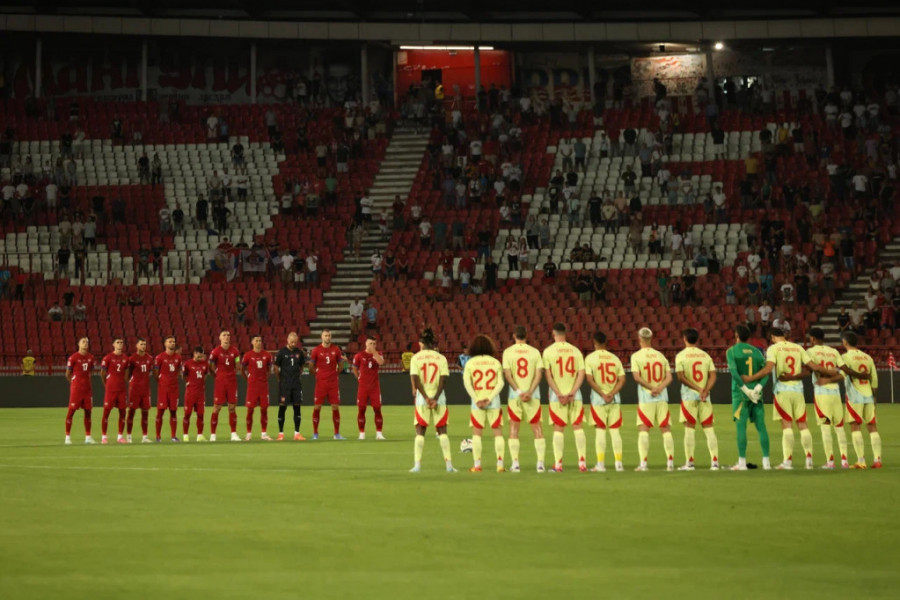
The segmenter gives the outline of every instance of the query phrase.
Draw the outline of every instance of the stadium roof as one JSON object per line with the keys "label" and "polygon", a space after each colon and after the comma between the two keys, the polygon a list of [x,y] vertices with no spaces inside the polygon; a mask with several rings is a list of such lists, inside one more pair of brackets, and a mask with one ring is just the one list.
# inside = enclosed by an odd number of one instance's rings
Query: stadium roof
{"label": "stadium roof", "polygon": [[430,23],[470,21],[512,23],[540,22],[679,21],[743,20],[861,17],[900,15],[900,3],[895,0],[739,0],[725,3],[720,0],[696,0],[692,3],[670,0],[646,0],[638,4],[632,0],[607,0],[601,3],[584,0],[467,0],[376,0],[332,0],[328,2],[305,0],[127,0],[42,0],[20,5],[13,0],[0,8],[0,13],[173,18],[193,18],[243,20],[403,22]]}

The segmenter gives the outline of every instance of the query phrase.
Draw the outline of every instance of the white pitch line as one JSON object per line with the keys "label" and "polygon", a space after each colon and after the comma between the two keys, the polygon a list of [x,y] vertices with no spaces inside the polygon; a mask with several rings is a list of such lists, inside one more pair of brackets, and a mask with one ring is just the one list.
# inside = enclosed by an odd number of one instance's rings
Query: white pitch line
{"label": "white pitch line", "polygon": [[[101,458],[119,459],[146,458],[177,459],[188,459],[212,457],[255,457],[266,456],[291,457],[293,455],[270,455],[258,453],[219,453],[183,455],[136,454],[90,455],[83,454],[75,456],[58,455],[36,456],[22,456],[16,457],[17,460],[32,459],[71,460],[77,460]],[[370,456],[403,455],[409,453],[405,451],[394,451],[392,452],[364,452],[342,453],[331,453],[327,456]],[[304,457],[320,457],[326,455],[318,454],[305,454]]]}
{"label": "white pitch line", "polygon": [[[254,472],[295,473],[312,470],[319,471],[323,469],[305,469],[301,467],[290,469],[233,468],[182,467],[120,467],[65,466],[0,464],[0,468],[21,469],[61,470],[106,471],[114,470],[123,471],[149,471],[153,472],[172,471],[201,472]],[[365,469],[366,472],[390,472],[399,473],[403,470],[389,469]],[[338,473],[342,469],[327,469]]]}

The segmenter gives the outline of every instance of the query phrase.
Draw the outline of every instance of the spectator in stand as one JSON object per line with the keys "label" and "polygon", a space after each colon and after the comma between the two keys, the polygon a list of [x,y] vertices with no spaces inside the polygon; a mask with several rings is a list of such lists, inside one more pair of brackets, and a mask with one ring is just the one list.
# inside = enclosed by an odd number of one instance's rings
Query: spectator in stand
{"label": "spectator in stand", "polygon": [[150,168],[150,176],[151,184],[154,185],[162,183],[162,163],[158,153],[154,153]]}
{"label": "spectator in stand", "polygon": [[58,303],[54,303],[48,311],[47,316],[48,320],[58,322],[63,320],[63,311]]}
{"label": "spectator in stand", "polygon": [[397,278],[397,259],[392,250],[388,249],[385,253],[384,258],[385,274],[387,278],[394,280]]}
{"label": "spectator in stand", "polygon": [[496,290],[497,284],[497,278],[499,267],[493,260],[492,256],[488,254],[485,261],[484,269],[485,291],[491,291]]}
{"label": "spectator in stand", "polygon": [[757,309],[760,317],[760,324],[762,328],[762,334],[766,338],[768,330],[771,316],[774,311],[767,300],[763,298],[762,305]]}
{"label": "spectator in stand", "polygon": [[171,232],[172,228],[171,213],[167,206],[163,206],[159,211],[160,229],[160,234],[166,234]]}
{"label": "spectator in stand", "polygon": [[318,268],[319,258],[314,249],[307,256],[305,260],[307,272],[306,275],[306,281],[313,285],[317,285],[319,280],[319,273]]}
{"label": "spectator in stand", "polygon": [[263,291],[258,298],[257,305],[257,323],[260,325],[267,325],[269,320],[268,307],[268,295]]}
{"label": "spectator in stand", "polygon": [[174,234],[179,234],[183,233],[184,225],[184,213],[182,209],[180,204],[176,206],[175,211],[172,211],[171,218],[174,229]]}
{"label": "spectator in stand", "polygon": [[417,224],[420,232],[420,245],[422,249],[430,249],[432,240],[432,226],[427,217],[422,217],[420,222]]}
{"label": "spectator in stand", "polygon": [[96,249],[97,226],[96,217],[92,214],[84,224],[83,232],[84,246],[85,248]]}
{"label": "spectator in stand", "polygon": [[383,277],[383,264],[384,260],[380,250],[376,249],[370,258],[371,265],[371,269],[373,276],[375,280],[380,281]]}
{"label": "spectator in stand", "polygon": [[242,326],[245,322],[247,305],[242,296],[238,294],[237,300],[235,306],[235,312],[234,314],[236,323]]}
{"label": "spectator in stand", "polygon": [[363,303],[357,296],[351,303],[349,309],[351,336],[355,338],[360,334],[361,319],[365,308]]}
{"label": "spectator in stand", "polygon": [[690,267],[684,267],[684,274],[682,278],[682,282],[684,287],[684,301],[691,304],[696,304],[697,300],[696,293],[696,284],[697,280],[696,275],[693,274]]}
{"label": "spectator in stand", "polygon": [[208,201],[202,195],[198,197],[195,206],[195,217],[197,226],[203,229],[207,229],[208,221]]}
{"label": "spectator in stand", "polygon": [[219,124],[219,120],[215,112],[212,112],[209,116],[206,121],[207,128],[206,135],[208,141],[213,141],[217,140],[219,132],[218,126]]}
{"label": "spectator in stand", "polygon": [[83,298],[80,298],[78,302],[74,307],[73,320],[82,322],[86,320],[86,313],[87,309]]}
{"label": "spectator in stand", "polygon": [[366,318],[366,330],[378,330],[377,320],[377,316],[378,312],[374,305],[370,302],[367,307],[365,312]]}

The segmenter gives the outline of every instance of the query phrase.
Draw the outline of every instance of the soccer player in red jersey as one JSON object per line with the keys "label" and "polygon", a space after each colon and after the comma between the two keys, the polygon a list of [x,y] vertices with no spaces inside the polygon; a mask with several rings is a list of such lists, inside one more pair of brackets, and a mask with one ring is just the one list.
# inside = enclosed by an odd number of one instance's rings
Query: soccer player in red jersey
{"label": "soccer player in red jersey", "polygon": [[231,431],[231,441],[236,442],[242,441],[236,432],[237,422],[236,406],[237,402],[237,364],[240,359],[240,354],[237,348],[231,345],[231,335],[229,331],[222,331],[219,336],[220,345],[211,351],[208,362],[210,370],[214,375],[214,406],[211,421],[211,430],[210,441],[215,443],[219,412],[223,405],[228,405],[229,421]]}
{"label": "soccer player in red jersey", "polygon": [[203,434],[204,426],[205,396],[205,382],[209,369],[205,354],[201,346],[196,346],[193,351],[193,358],[184,363],[182,369],[182,377],[185,381],[184,417],[183,422],[183,442],[189,442],[190,415],[196,410],[197,442],[203,442],[207,441]]}
{"label": "soccer player in red jersey", "polygon": [[170,415],[169,422],[172,442],[178,442],[177,433],[177,410],[179,398],[178,376],[182,366],[182,357],[176,350],[177,345],[175,337],[170,335],[164,338],[165,351],[155,357],[154,368],[154,374],[157,380],[156,442],[161,442],[161,435],[163,416],[167,409]]}
{"label": "soccer player in red jersey", "polygon": [[347,439],[340,435],[340,419],[338,375],[341,369],[343,354],[339,347],[331,343],[332,337],[330,330],[326,329],[321,334],[322,343],[314,348],[310,357],[311,368],[315,373],[315,382],[313,417],[313,440],[318,439],[318,429],[320,418],[320,410],[327,398],[331,406],[335,440],[342,440]]}
{"label": "soccer player in red jersey", "polygon": [[358,380],[358,391],[357,396],[359,439],[365,440],[366,416],[366,408],[370,403],[373,410],[376,428],[376,440],[386,440],[382,433],[383,421],[381,409],[381,397],[379,379],[379,367],[384,364],[384,357],[377,349],[377,341],[373,335],[369,335],[366,340],[365,351],[357,353],[354,357],[351,369]]}
{"label": "soccer player in red jersey", "polygon": [[273,441],[267,433],[269,398],[268,377],[272,370],[273,359],[270,353],[264,350],[262,336],[254,335],[251,340],[252,350],[246,353],[241,360],[241,371],[247,380],[246,405],[247,414],[246,419],[247,432],[245,440],[250,441],[252,436],[253,420],[253,414],[256,407],[260,407],[261,437],[262,441]]}
{"label": "soccer player in red jersey", "polygon": [[153,359],[147,352],[147,341],[143,338],[138,338],[136,345],[136,352],[128,360],[128,371],[129,383],[127,425],[127,442],[131,443],[135,412],[140,409],[141,413],[142,443],[151,443],[148,433],[149,412],[151,403],[150,395],[150,378],[153,368]]}
{"label": "soccer player in red jersey", "polygon": [[73,416],[78,409],[84,409],[85,444],[95,444],[91,436],[91,412],[93,404],[92,400],[91,375],[95,365],[95,359],[89,352],[89,339],[85,337],[78,340],[78,352],[70,356],[67,362],[66,377],[70,384],[70,394],[68,410],[66,420],[66,428],[65,445],[72,444],[70,436]]}
{"label": "soccer player in red jersey", "polygon": [[124,436],[125,419],[127,403],[125,374],[128,366],[128,357],[124,352],[124,338],[115,338],[113,344],[113,351],[105,356],[101,362],[101,380],[105,387],[102,423],[102,433],[101,444],[108,444],[107,434],[109,415],[114,408],[118,410],[118,443],[126,443]]}

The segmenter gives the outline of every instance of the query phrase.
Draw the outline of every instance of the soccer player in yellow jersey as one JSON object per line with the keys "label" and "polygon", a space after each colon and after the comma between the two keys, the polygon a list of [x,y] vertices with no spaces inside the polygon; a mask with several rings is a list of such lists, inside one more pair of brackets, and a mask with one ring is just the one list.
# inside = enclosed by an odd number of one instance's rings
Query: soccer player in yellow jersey
{"label": "soccer player in yellow jersey", "polygon": [[468,351],[470,357],[464,368],[463,383],[471,400],[471,411],[470,420],[473,431],[473,452],[474,464],[469,472],[481,472],[482,436],[484,428],[489,427],[493,430],[495,452],[497,459],[497,472],[504,472],[504,440],[502,434],[502,408],[499,394],[504,386],[501,363],[494,357],[496,346],[491,338],[480,333],[473,340]]}
{"label": "soccer player in yellow jersey", "polygon": [[682,332],[685,349],[679,352],[675,360],[676,375],[681,384],[681,409],[680,422],[685,424],[685,434],[684,443],[686,462],[679,470],[694,471],[695,432],[698,421],[703,429],[711,459],[711,470],[719,470],[717,437],[713,428],[713,409],[709,397],[717,376],[714,363],[708,354],[697,346],[699,339],[699,331],[690,327]]}
{"label": "soccer player in yellow jersey", "polygon": [[850,426],[853,445],[858,459],[853,468],[866,469],[864,440],[860,427],[864,423],[868,430],[873,456],[872,468],[882,468],[882,441],[877,429],[875,408],[878,378],[873,359],[867,354],[857,348],[858,338],[854,332],[846,331],[842,333],[842,344],[847,351],[842,357],[849,380],[846,385],[847,390],[846,419]]}
{"label": "soccer player in yellow jersey", "polygon": [[534,444],[537,456],[537,471],[541,473],[545,471],[544,465],[546,446],[541,423],[541,402],[539,385],[543,374],[543,366],[541,352],[527,343],[527,333],[525,327],[517,326],[514,332],[514,344],[503,351],[502,362],[504,378],[509,385],[508,404],[508,413],[510,424],[508,444],[512,461],[510,472],[520,472],[519,459],[520,445],[518,436],[521,422],[524,420],[530,424],[534,435]]}
{"label": "soccer player in yellow jersey", "polygon": [[773,327],[769,331],[772,344],[766,350],[766,366],[754,375],[741,377],[747,383],[755,381],[774,371],[775,375],[774,385],[773,416],[775,421],[780,421],[782,425],[782,434],[783,462],[775,469],[792,469],[792,457],[794,442],[793,423],[796,421],[805,455],[807,469],[813,469],[812,451],[813,447],[812,435],[808,429],[806,407],[802,380],[809,375],[809,371],[835,376],[836,371],[822,367],[814,363],[807,352],[800,345],[787,341],[783,330]]}
{"label": "soccer player in yellow jersey", "polygon": [[[833,449],[832,428],[838,441],[842,469],[849,469],[847,439],[843,428],[844,420],[844,412],[841,400],[839,383],[843,378],[843,374],[839,373],[832,377],[818,374],[814,378],[814,405],[818,424],[820,428],[827,463],[821,468],[833,470],[835,466]],[[839,351],[824,344],[824,331],[818,327],[812,327],[807,334],[811,346],[806,350],[812,361],[822,367],[833,369],[843,369],[844,363]]]}
{"label": "soccer player in yellow jersey", "polygon": [[566,425],[572,425],[579,460],[579,469],[582,473],[587,471],[585,456],[586,450],[586,439],[582,426],[584,413],[580,387],[584,380],[584,363],[582,353],[574,346],[566,341],[566,326],[561,323],[555,323],[552,330],[554,342],[544,350],[542,358],[549,388],[549,412],[554,430],[553,440],[554,462],[551,472],[563,472],[564,433]]}
{"label": "soccer player in yellow jersey", "polygon": [[592,334],[594,351],[585,358],[585,375],[591,390],[591,413],[595,426],[595,444],[597,463],[590,471],[595,472],[605,472],[606,431],[608,430],[612,441],[616,471],[624,471],[622,460],[622,441],[619,429],[622,423],[621,402],[620,392],[625,382],[625,372],[622,364],[618,357],[607,350],[607,338],[605,333],[599,331]]}
{"label": "soccer player in yellow jersey", "polygon": [[667,461],[667,471],[674,471],[674,441],[670,428],[670,415],[667,404],[668,400],[667,386],[671,383],[672,377],[668,361],[664,355],[652,347],[653,332],[648,328],[643,326],[638,333],[640,349],[631,356],[631,370],[638,387],[637,423],[639,430],[638,444],[640,463],[635,471],[646,471],[649,451],[649,429],[657,425],[662,435]]}
{"label": "soccer player in yellow jersey", "polygon": [[415,391],[415,419],[416,435],[414,445],[414,466],[409,472],[420,472],[426,430],[429,424],[433,424],[437,431],[446,466],[447,472],[455,472],[451,459],[450,443],[447,434],[448,413],[444,391],[449,372],[448,364],[446,358],[435,350],[436,342],[432,329],[424,329],[419,341],[420,351],[413,356],[410,365],[410,374],[412,386]]}

